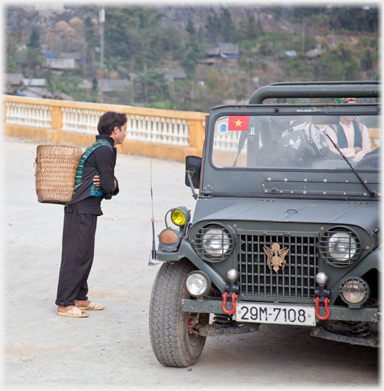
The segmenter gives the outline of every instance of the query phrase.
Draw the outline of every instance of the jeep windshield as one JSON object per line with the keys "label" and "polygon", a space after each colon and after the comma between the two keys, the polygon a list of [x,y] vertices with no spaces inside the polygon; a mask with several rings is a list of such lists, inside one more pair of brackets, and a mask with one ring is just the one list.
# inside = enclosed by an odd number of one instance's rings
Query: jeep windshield
{"label": "jeep windshield", "polygon": [[[213,194],[248,192],[262,193],[341,196],[339,195],[367,196],[367,191],[351,167],[377,192],[381,157],[381,124],[377,104],[347,104],[345,105],[320,105],[316,106],[294,105],[251,105],[240,107],[219,107],[212,110],[209,121],[210,137],[207,147],[210,152],[210,167],[217,174],[213,176],[205,174],[203,186]],[[223,185],[220,181],[228,182]]]}

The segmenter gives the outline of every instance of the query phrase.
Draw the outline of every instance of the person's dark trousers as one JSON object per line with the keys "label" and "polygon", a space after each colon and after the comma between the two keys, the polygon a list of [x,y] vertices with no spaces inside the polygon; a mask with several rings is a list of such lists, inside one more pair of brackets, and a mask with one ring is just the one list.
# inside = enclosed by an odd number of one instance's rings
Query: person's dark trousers
{"label": "person's dark trousers", "polygon": [[72,213],[65,208],[63,235],[62,256],[57,294],[56,305],[61,306],[69,306],[75,304],[74,300],[87,300],[88,287],[87,280],[93,263],[95,236],[97,221],[97,215],[93,214],[79,214],[75,204]]}

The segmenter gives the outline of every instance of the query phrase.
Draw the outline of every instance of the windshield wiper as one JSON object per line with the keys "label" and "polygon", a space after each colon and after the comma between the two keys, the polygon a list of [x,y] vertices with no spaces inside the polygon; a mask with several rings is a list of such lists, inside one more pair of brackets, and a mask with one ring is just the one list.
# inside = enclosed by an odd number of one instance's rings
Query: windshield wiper
{"label": "windshield wiper", "polygon": [[353,167],[349,161],[340,150],[339,148],[333,141],[327,133],[326,135],[331,142],[335,148],[339,153],[341,156],[347,163],[350,167],[351,169],[363,185],[366,189],[371,195],[372,196],[376,195],[376,192],[370,188],[367,184],[359,175]]}

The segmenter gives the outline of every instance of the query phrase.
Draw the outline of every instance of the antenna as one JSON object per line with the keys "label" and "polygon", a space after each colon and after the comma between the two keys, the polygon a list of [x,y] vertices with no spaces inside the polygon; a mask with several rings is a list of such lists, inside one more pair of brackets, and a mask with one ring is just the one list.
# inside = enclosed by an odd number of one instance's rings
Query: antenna
{"label": "antenna", "polygon": [[156,261],[157,255],[156,251],[155,234],[155,228],[154,224],[155,220],[154,215],[154,208],[153,195],[152,174],[152,129],[151,127],[150,136],[150,186],[151,198],[152,216],[151,220],[152,224],[152,248],[150,256],[149,264],[153,264],[157,263]]}

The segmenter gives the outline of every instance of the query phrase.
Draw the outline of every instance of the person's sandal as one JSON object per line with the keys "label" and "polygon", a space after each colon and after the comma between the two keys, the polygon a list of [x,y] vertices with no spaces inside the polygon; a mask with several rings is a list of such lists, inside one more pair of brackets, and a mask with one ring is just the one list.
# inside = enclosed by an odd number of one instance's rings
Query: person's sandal
{"label": "person's sandal", "polygon": [[90,302],[87,306],[81,307],[76,307],[80,310],[101,310],[106,307],[106,304],[103,304]]}
{"label": "person's sandal", "polygon": [[70,310],[66,312],[63,312],[59,311],[56,313],[60,316],[72,317],[77,318],[84,318],[90,316],[86,313],[81,311],[79,308],[75,307]]}

